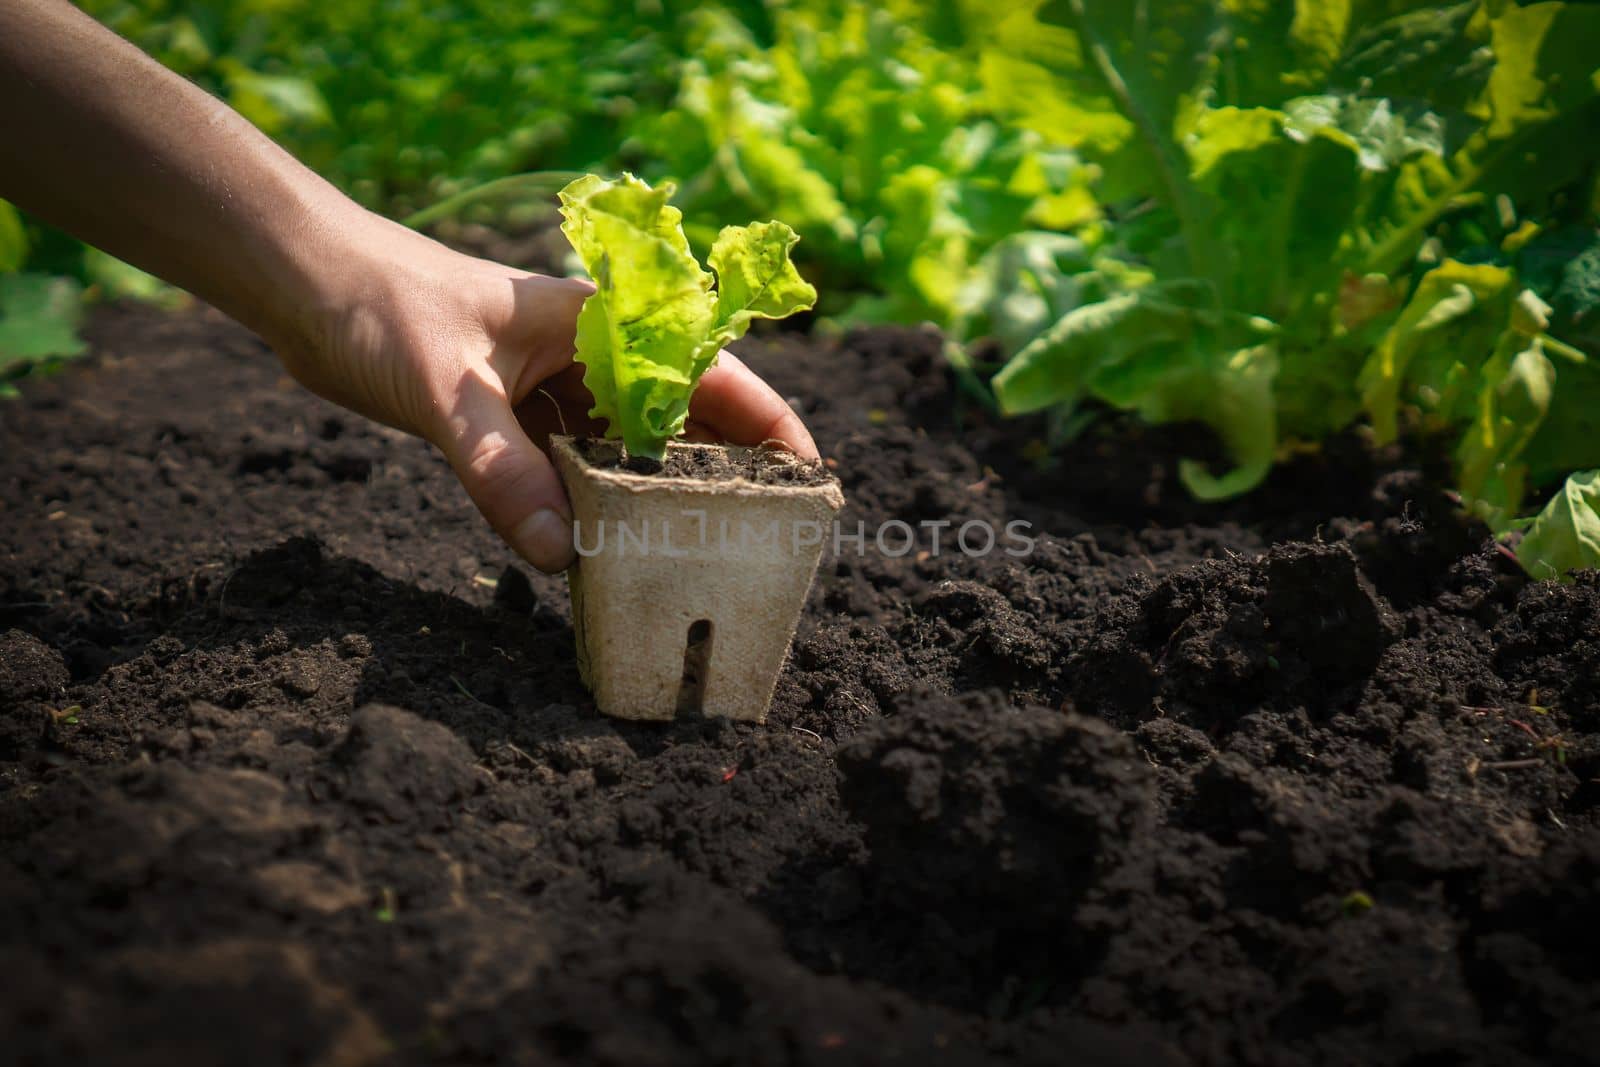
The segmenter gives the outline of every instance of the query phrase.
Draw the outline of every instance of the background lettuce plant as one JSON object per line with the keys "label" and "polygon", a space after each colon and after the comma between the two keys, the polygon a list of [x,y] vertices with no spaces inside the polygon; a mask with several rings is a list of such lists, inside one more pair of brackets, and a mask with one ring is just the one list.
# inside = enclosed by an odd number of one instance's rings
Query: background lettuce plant
{"label": "background lettuce plant", "polygon": [[1026,1],[970,13],[993,106],[1102,170],[1095,188],[1115,226],[1100,255],[1139,266],[1026,341],[992,383],[1002,410],[1017,413],[1097,400],[1155,421],[1199,420],[1213,427],[1234,461],[1223,473],[1187,462],[1183,481],[1201,498],[1230,496],[1259,484],[1288,441],[1317,440],[1366,415],[1380,443],[1396,438],[1406,411],[1423,430],[1456,435],[1457,483],[1467,506],[1501,532],[1517,527],[1527,488],[1600,463],[1594,371],[1579,345],[1593,340],[1596,316],[1595,143],[1591,131],[1600,127],[1600,7],[1567,3],[1470,2],[1455,4],[1305,0],[1281,4],[1190,0],[1154,5],[1103,0]]}

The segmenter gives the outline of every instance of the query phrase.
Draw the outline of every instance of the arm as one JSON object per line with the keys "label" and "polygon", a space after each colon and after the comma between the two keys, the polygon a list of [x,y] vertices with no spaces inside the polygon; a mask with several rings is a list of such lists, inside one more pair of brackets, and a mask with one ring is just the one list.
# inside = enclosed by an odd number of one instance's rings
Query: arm
{"label": "arm", "polygon": [[267,337],[288,327],[310,329],[308,301],[327,288],[316,272],[325,268],[332,232],[367,225],[359,209],[219,101],[168,71],[61,0],[9,0],[0,13],[0,194],[97,246],[190,290]]}
{"label": "arm", "polygon": [[[457,253],[360,207],[299,163],[227,106],[163,67],[62,0],[7,0],[0,4],[0,195],[81,238],[202,297],[266,338],[298,381],[339,404],[427,439],[439,447],[488,521],[528,562],[552,572],[571,562],[570,509],[550,461],[535,444],[556,424],[587,428],[588,397],[572,359],[575,316],[590,288],[583,282],[535,275]],[[710,434],[751,444],[776,436],[807,457],[817,454],[809,436],[786,404],[737,361],[727,355],[703,380],[692,415]]]}

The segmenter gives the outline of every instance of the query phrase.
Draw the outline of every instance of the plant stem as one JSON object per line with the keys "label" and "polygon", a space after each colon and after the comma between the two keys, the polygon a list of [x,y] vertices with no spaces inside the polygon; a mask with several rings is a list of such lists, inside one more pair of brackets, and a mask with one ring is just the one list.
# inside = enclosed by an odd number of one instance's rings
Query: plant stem
{"label": "plant stem", "polygon": [[556,192],[571,181],[582,175],[578,172],[558,171],[540,171],[517,174],[491,180],[471,187],[410,215],[399,221],[408,228],[419,229],[453,215],[472,203],[514,191],[520,191],[547,196]]}
{"label": "plant stem", "polygon": [[1549,354],[1558,356],[1577,364],[1585,364],[1589,361],[1586,353],[1545,333],[1540,333],[1538,337],[1542,345]]}

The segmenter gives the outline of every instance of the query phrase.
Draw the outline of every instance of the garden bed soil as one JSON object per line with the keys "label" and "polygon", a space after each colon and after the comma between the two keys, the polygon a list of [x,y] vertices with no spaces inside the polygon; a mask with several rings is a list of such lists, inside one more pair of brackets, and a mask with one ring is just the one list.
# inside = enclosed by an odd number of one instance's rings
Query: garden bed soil
{"label": "garden bed soil", "polygon": [[[289,383],[257,341],[211,313],[108,309],[94,319],[94,357],[0,405],[0,967],[8,980],[0,1017],[10,1063],[499,1063],[1575,1064],[1600,1062],[1600,585],[1533,585],[1409,463],[1343,438],[1282,468],[1249,500],[1204,507],[1182,495],[1174,469],[1195,438],[1110,422],[1047,461],[1039,422],[997,423],[952,399],[932,334],[876,329],[829,342],[779,332],[748,339],[740,352],[800,407],[847,492],[844,532],[870,531],[826,555],[767,724],[628,724],[598,717],[578,681],[563,582],[526,571],[482,524],[442,461],[422,444],[345,414]],[[961,523],[1031,521],[1033,554],[968,557],[951,549]],[[885,520],[953,523],[902,556],[877,552],[869,532]]]}

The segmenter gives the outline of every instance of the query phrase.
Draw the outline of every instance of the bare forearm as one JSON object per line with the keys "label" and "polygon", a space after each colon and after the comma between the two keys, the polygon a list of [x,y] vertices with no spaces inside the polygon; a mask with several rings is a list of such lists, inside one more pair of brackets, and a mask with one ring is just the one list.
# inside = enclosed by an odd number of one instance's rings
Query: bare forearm
{"label": "bare forearm", "polygon": [[308,328],[315,304],[328,298],[325,273],[335,268],[338,254],[330,242],[376,222],[219,101],[161,66],[62,0],[8,0],[0,6],[0,196],[110,252],[197,294],[277,342]]}

